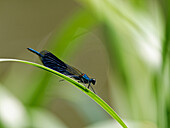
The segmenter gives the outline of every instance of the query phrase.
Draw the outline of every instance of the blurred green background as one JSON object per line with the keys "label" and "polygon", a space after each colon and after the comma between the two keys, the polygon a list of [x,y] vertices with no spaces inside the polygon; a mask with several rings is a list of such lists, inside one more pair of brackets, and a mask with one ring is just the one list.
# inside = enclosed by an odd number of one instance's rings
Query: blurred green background
{"label": "blurred green background", "polygon": [[[98,95],[104,100],[116,111],[129,127],[136,128],[168,128],[170,125],[170,62],[170,10],[168,6],[170,3],[168,0],[125,0],[102,0],[31,0],[27,1],[17,0],[10,1],[0,0],[0,58],[16,58],[41,63],[37,56],[29,52],[26,48],[30,47],[38,51],[45,49],[50,51],[65,62],[79,69],[97,80],[97,84],[93,86]],[[60,78],[42,70],[25,64],[4,62],[6,63],[0,63],[0,128],[97,128],[102,128],[121,127],[118,123],[111,118],[104,110],[83,93],[66,81],[59,82]]]}

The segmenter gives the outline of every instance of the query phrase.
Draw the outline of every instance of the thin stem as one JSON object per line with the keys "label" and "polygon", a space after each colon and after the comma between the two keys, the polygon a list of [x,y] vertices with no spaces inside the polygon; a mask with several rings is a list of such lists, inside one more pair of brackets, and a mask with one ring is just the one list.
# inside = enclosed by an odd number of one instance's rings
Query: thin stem
{"label": "thin stem", "polygon": [[50,72],[66,80],[71,83],[75,86],[81,90],[86,94],[98,104],[112,117],[118,122],[119,122],[119,123],[123,128],[127,128],[126,124],[125,124],[115,111],[104,101],[98,96],[90,90],[81,84],[74,80],[60,73],[49,68],[42,65],[27,61],[23,60],[13,59],[0,59],[0,62],[5,62],[9,61],[14,62],[19,62],[35,66],[36,67],[37,67]]}

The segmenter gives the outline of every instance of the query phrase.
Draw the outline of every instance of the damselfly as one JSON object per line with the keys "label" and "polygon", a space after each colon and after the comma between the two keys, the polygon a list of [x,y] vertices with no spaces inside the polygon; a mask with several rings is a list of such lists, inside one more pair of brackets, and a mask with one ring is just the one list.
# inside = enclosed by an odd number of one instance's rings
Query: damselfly
{"label": "damselfly", "polygon": [[26,48],[30,51],[36,54],[40,57],[41,60],[44,65],[45,66],[61,73],[65,75],[75,79],[79,81],[77,82],[85,83],[83,84],[88,84],[87,88],[91,87],[94,93],[96,92],[94,90],[91,85],[91,82],[94,86],[96,82],[96,80],[92,78],[89,78],[86,74],[81,72],[77,69],[67,64],[62,61],[57,57],[50,52],[46,50],[41,51],[40,53],[31,48]]}

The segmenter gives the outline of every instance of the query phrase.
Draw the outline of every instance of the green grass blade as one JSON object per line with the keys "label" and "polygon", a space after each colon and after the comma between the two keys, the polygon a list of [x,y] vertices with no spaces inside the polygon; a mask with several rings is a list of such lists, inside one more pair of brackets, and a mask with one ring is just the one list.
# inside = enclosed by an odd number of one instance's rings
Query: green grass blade
{"label": "green grass blade", "polygon": [[81,90],[91,98],[98,104],[109,114],[110,114],[110,116],[114,118],[122,127],[127,128],[127,127],[120,117],[116,113],[109,105],[98,96],[84,86],[76,81],[60,73],[49,68],[39,64],[23,60],[13,59],[0,59],[0,62],[19,62],[35,66],[36,67],[37,67],[52,73],[60,77],[65,80],[66,80],[71,83],[75,86]]}

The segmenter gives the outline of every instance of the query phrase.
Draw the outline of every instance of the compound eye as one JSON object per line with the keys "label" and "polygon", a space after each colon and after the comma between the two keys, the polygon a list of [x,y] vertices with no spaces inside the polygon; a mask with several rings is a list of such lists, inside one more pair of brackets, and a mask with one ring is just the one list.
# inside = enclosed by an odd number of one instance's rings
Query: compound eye
{"label": "compound eye", "polygon": [[96,80],[95,79],[91,79],[93,80],[91,81],[94,86],[96,82]]}

